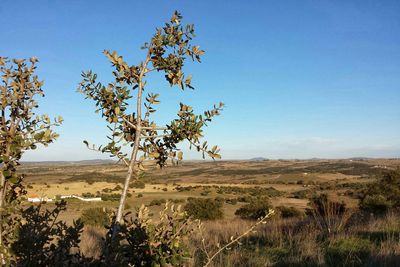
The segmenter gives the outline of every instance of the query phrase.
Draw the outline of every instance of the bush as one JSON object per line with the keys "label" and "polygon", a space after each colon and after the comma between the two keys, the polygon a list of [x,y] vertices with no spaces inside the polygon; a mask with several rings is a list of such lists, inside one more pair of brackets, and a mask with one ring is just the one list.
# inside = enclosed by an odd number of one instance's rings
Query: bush
{"label": "bush", "polygon": [[140,192],[137,196],[137,198],[142,198],[143,196],[142,192],[141,194]]}
{"label": "bush", "polygon": [[328,246],[326,250],[325,257],[326,264],[331,267],[345,267],[349,266],[356,267],[365,265],[370,255],[372,246],[369,240],[357,238],[350,238],[346,239],[341,239],[336,241]]}
{"label": "bush", "polygon": [[361,197],[360,208],[361,209],[368,212],[371,212],[380,214],[385,213],[393,208],[400,209],[400,169],[395,171],[391,171],[385,172],[379,180],[369,185],[367,189],[363,192],[363,196]]}
{"label": "bush", "polygon": [[257,219],[265,216],[272,207],[268,199],[264,198],[260,198],[262,199],[254,199],[248,204],[247,204],[240,208],[235,211],[235,214],[243,219]]}
{"label": "bush", "polygon": [[360,205],[360,207],[362,210],[376,214],[381,214],[385,213],[391,209],[393,205],[394,204],[385,197],[386,196],[380,195],[372,195],[370,196],[366,196],[363,200]]}
{"label": "bush", "polygon": [[85,224],[83,225],[101,226],[105,226],[110,224],[110,211],[104,208],[98,207],[94,208],[85,209],[82,213],[81,218],[81,221]]}
{"label": "bush", "polygon": [[130,182],[130,186],[131,188],[135,188],[144,189],[145,187],[145,183],[143,181],[137,180],[135,181],[131,183]]}
{"label": "bush", "polygon": [[185,244],[184,240],[191,236],[196,226],[183,212],[167,203],[160,213],[160,217],[156,219],[156,223],[152,223],[152,217],[148,209],[143,206],[137,211],[136,216],[125,218],[125,223],[122,225],[116,241],[111,241],[112,231],[107,232],[105,242],[105,250],[108,254],[102,254],[107,257],[97,264],[92,264],[89,266],[189,266],[189,262],[190,256],[188,248]]}
{"label": "bush", "polygon": [[151,201],[149,205],[150,206],[160,206],[162,204],[166,203],[166,200],[164,199],[155,199]]}
{"label": "bush", "polygon": [[284,218],[302,217],[304,214],[303,212],[298,209],[294,207],[278,206],[277,209],[281,217]]}
{"label": "bush", "polygon": [[224,214],[223,213],[222,208],[223,204],[221,201],[217,201],[209,198],[204,199],[202,198],[188,198],[188,202],[185,206],[184,208],[187,213],[191,216],[196,219],[207,220],[211,220],[222,219]]}
{"label": "bush", "polygon": [[101,199],[104,201],[118,201],[120,199],[121,195],[122,194],[115,193],[113,194],[101,194]]}
{"label": "bush", "polygon": [[305,199],[309,197],[311,192],[310,190],[306,189],[307,190],[302,190],[294,192],[293,193],[293,197],[297,199]]}
{"label": "bush", "polygon": [[113,191],[121,191],[123,189],[119,184],[115,186],[112,190]]}

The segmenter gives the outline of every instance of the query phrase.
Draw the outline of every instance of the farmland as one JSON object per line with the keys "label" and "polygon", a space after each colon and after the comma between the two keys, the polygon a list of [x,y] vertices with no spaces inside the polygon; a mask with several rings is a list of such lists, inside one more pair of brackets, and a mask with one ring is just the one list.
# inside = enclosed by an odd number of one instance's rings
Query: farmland
{"label": "farmland", "polygon": [[[308,198],[314,194],[327,193],[335,199],[346,202],[349,207],[358,205],[357,197],[352,197],[353,191],[374,180],[382,171],[400,166],[400,160],[383,160],[280,160],[258,161],[186,161],[176,166],[168,166],[162,169],[157,168],[148,163],[146,174],[139,176],[140,186],[133,184],[129,190],[130,196],[127,203],[132,210],[142,204],[148,205],[154,200],[178,200],[185,201],[189,197],[212,198],[220,197],[230,199],[248,196],[268,196],[273,206],[292,206],[303,210],[307,208]],[[29,196],[45,196],[53,198],[58,195],[75,195],[90,194],[95,195],[120,193],[126,170],[124,166],[106,161],[92,162],[29,163],[22,164],[20,171],[26,174],[25,182]],[[81,211],[87,207],[96,206],[117,207],[117,201],[104,201],[97,203],[82,203],[78,201],[72,201],[66,216],[69,220],[79,218]],[[224,204],[225,219],[234,218],[234,211],[243,204],[239,201],[235,204]]]}

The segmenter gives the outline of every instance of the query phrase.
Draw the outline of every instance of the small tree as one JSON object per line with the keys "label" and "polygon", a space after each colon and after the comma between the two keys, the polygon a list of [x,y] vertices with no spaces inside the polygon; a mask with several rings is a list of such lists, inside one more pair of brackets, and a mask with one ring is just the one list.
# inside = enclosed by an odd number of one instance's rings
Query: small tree
{"label": "small tree", "polygon": [[15,230],[18,226],[21,218],[16,216],[20,211],[19,203],[21,195],[25,193],[24,189],[21,183],[23,176],[15,172],[21,157],[26,150],[35,149],[38,144],[42,144],[46,146],[58,137],[56,133],[52,131],[51,127],[60,125],[63,119],[59,117],[52,122],[47,115],[35,116],[35,109],[39,107],[35,97],[40,96],[44,96],[42,89],[43,82],[34,74],[38,60],[34,57],[30,59],[28,64],[25,60],[12,59],[11,61],[4,57],[0,57],[0,70],[2,82],[0,85],[0,260],[2,264],[7,264],[7,260],[10,258],[9,251],[12,241],[15,240]]}
{"label": "small tree", "polygon": [[[154,106],[159,103],[158,94],[149,93],[143,102],[143,95],[147,83],[146,78],[149,73],[155,71],[164,73],[166,81],[172,86],[178,86],[183,90],[187,88],[193,89],[191,82],[192,76],[183,74],[183,67],[187,58],[200,62],[200,58],[204,52],[200,47],[192,44],[192,39],[195,35],[193,25],[182,26],[181,22],[182,16],[176,11],[164,27],[157,29],[151,40],[141,48],[146,51],[146,59],[137,65],[128,65],[118,53],[105,50],[104,53],[116,70],[112,72],[115,80],[107,84],[103,84],[97,81],[97,75],[91,71],[82,72],[83,79],[79,86],[78,91],[82,92],[86,97],[95,101],[97,109],[109,124],[110,133],[108,137],[110,141],[104,146],[89,148],[106,153],[110,153],[112,157],[116,157],[126,165],[128,169],[116,217],[116,226],[122,222],[123,211],[130,181],[134,177],[138,179],[140,171],[144,171],[143,162],[148,159],[155,160],[160,167],[164,166],[169,158],[173,161],[182,160],[183,153],[177,148],[177,144],[186,141],[198,151],[213,158],[220,158],[218,146],[209,148],[207,142],[201,143],[200,139],[203,135],[203,129],[214,116],[219,115],[223,107],[222,103],[201,115],[196,115],[191,107],[181,103],[178,113],[178,117],[166,125],[160,126],[149,118],[155,111]],[[131,93],[136,90],[136,104],[135,111],[129,110],[130,106]],[[132,147],[129,155],[123,152],[122,146]]]}

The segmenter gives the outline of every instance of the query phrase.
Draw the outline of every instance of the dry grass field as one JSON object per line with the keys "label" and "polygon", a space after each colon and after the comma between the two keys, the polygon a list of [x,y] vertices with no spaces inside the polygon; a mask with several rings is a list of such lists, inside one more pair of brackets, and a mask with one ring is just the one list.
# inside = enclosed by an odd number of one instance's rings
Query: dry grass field
{"label": "dry grass field", "polygon": [[[205,249],[212,253],[218,250],[220,245],[228,243],[232,236],[238,236],[255,222],[234,214],[242,207],[248,205],[250,199],[266,199],[278,212],[282,212],[282,207],[293,208],[304,215],[294,217],[285,217],[280,213],[241,240],[241,245],[236,244],[219,255],[210,266],[317,266],[400,266],[400,219],[398,214],[390,213],[383,217],[361,217],[356,211],[360,203],[359,193],[371,183],[377,181],[385,171],[400,168],[400,160],[376,159],[348,159],[346,160],[275,160],[253,161],[185,161],[176,166],[168,166],[163,169],[157,169],[149,161],[146,166],[147,170],[131,185],[125,210],[134,212],[142,203],[148,206],[156,221],[157,215],[167,200],[183,206],[192,198],[212,199],[212,201],[222,203],[223,217],[216,220],[204,221],[204,231],[201,236],[197,231],[186,241],[191,255],[189,266],[204,266]],[[112,209],[117,207],[126,169],[121,165],[108,161],[86,161],[82,162],[59,162],[23,163],[18,171],[27,174],[24,181],[29,197],[37,196],[41,197],[58,198],[63,195],[74,195],[86,197],[101,197],[103,201],[87,202],[76,199],[68,199],[67,210],[60,215],[59,219],[70,223],[79,218],[85,210],[97,207]],[[80,249],[85,256],[97,258],[101,255],[106,229],[96,226],[86,225],[81,238]],[[305,215],[316,207],[309,204],[313,197],[322,194],[328,195],[329,200],[346,205],[346,212],[340,214],[331,209],[322,217]],[[43,207],[52,208],[55,204],[48,202]]]}
{"label": "dry grass field", "polygon": [[[163,169],[158,169],[148,164],[148,171],[138,179],[145,183],[144,188],[130,188],[131,195],[127,203],[131,209],[144,204],[148,205],[154,199],[179,199],[184,201],[189,197],[216,198],[214,197],[237,198],[247,193],[233,192],[218,192],[218,188],[228,188],[232,187],[245,189],[264,188],[273,188],[279,192],[279,196],[269,196],[273,206],[290,206],[302,209],[307,208],[308,198],[301,193],[327,193],[334,198],[345,202],[350,206],[356,206],[358,201],[345,193],[356,184],[364,184],[373,181],[380,172],[400,166],[400,160],[375,159],[371,160],[355,160],[276,160],[254,161],[186,161],[176,166],[168,166]],[[25,182],[29,196],[37,196],[54,198],[58,195],[81,195],[87,193],[95,195],[100,195],[108,190],[113,193],[120,193],[118,185],[122,186],[126,169],[122,166],[108,161],[85,161],[83,162],[62,162],[26,163],[22,165],[20,171],[26,174]],[[117,201],[105,201],[89,203],[73,200],[69,206],[68,219],[75,219],[79,217],[82,210],[88,207],[98,206],[117,207]],[[225,218],[229,219],[234,217],[234,210],[244,204],[239,202],[234,205],[224,204]],[[178,190],[184,187],[188,190]]]}

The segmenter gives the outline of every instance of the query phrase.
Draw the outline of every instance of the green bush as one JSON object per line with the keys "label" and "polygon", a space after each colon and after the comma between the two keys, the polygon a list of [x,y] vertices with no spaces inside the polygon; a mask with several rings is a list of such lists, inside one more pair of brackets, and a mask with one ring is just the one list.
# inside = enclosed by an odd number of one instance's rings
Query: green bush
{"label": "green bush", "polygon": [[137,180],[135,181],[131,183],[130,182],[130,186],[131,188],[135,188],[144,189],[145,187],[145,183],[143,181]]}
{"label": "green bush", "polygon": [[369,195],[371,196],[366,196],[363,200],[360,205],[360,207],[362,210],[376,214],[380,214],[385,213],[391,209],[393,205],[394,204],[385,197],[386,196],[380,195]]}
{"label": "green bush", "polygon": [[120,199],[121,195],[122,194],[115,193],[113,194],[101,194],[101,199],[104,201],[118,201]]}
{"label": "green bush", "polygon": [[277,206],[277,210],[282,218],[286,218],[301,217],[305,214],[300,210],[294,207],[279,206],[278,208]]}
{"label": "green bush", "polygon": [[367,189],[363,191],[363,196],[361,197],[360,208],[362,210],[379,214],[385,213],[393,208],[396,209],[400,208],[400,171],[399,169],[395,171],[389,171],[385,172],[379,180],[369,185]]}
{"label": "green bush", "polygon": [[368,259],[370,255],[372,246],[369,240],[357,238],[347,238],[338,240],[328,246],[325,253],[325,258],[326,264],[330,267],[358,267],[365,266]]}
{"label": "green bush", "polygon": [[98,207],[94,208],[85,209],[82,213],[81,218],[81,221],[85,224],[83,225],[102,226],[109,225],[111,221],[110,220],[110,211],[104,208]]}
{"label": "green bush", "polygon": [[160,205],[166,203],[166,200],[164,199],[155,199],[151,201],[149,205],[150,206],[162,206]]}
{"label": "green bush", "polygon": [[293,192],[293,197],[297,199],[305,199],[309,197],[311,193],[312,192],[308,189],[304,190],[300,190],[295,192]]}
{"label": "green bush", "polygon": [[187,213],[191,216],[196,219],[207,220],[211,220],[222,219],[224,215],[222,210],[223,202],[208,198],[205,199],[201,198],[188,198],[188,202],[185,206],[184,208]]}
{"label": "green bush", "polygon": [[265,216],[272,207],[268,199],[264,198],[259,198],[261,199],[254,199],[250,201],[251,202],[243,206],[235,211],[235,214],[243,219],[257,219]]}

